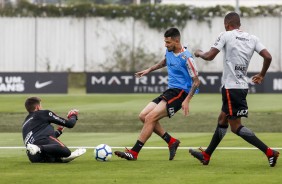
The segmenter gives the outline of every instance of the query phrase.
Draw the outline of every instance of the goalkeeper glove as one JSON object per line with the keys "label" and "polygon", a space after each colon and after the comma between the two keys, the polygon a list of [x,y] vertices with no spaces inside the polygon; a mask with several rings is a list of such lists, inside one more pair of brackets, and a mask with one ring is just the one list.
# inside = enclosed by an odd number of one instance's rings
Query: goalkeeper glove
{"label": "goalkeeper glove", "polygon": [[80,110],[74,109],[73,109],[69,111],[67,115],[68,119],[69,119],[73,116],[75,116],[76,120],[79,118],[77,118],[78,114],[78,111]]}

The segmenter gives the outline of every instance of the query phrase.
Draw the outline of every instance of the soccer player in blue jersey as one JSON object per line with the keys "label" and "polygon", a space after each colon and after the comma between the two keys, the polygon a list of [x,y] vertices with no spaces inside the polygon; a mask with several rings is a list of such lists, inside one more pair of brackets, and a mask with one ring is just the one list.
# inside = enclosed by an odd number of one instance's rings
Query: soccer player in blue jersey
{"label": "soccer player in blue jersey", "polygon": [[263,65],[260,72],[256,75],[252,77],[252,82],[259,84],[262,82],[272,60],[272,58],[265,46],[261,43],[257,37],[239,29],[241,25],[239,15],[235,12],[230,12],[225,16],[224,21],[226,32],[221,33],[214,44],[209,51],[205,52],[198,50],[195,51],[195,56],[210,61],[222,50],[224,51],[222,86],[222,108],[218,118],[218,124],[211,141],[206,150],[201,149],[201,153],[191,149],[188,151],[204,165],[208,165],[212,154],[225,135],[229,124],[231,127],[231,131],[239,136],[249,143],[261,150],[267,157],[271,167],[275,167],[279,154],[279,152],[270,148],[257,137],[253,132],[253,131],[242,125],[241,121],[241,117],[248,117],[248,107],[246,98],[248,93],[248,89],[247,72],[250,61],[255,50],[263,59]]}
{"label": "soccer player in blue jersey", "polygon": [[143,127],[138,139],[132,149],[123,152],[117,151],[114,153],[119,157],[129,160],[137,160],[138,154],[153,132],[160,136],[168,144],[169,152],[169,160],[173,160],[180,142],[179,140],[173,137],[167,132],[164,129],[159,122],[162,118],[167,117],[171,118],[178,110],[182,109],[185,116],[189,115],[189,103],[198,88],[200,84],[198,76],[198,72],[191,53],[182,46],[180,33],[177,28],[169,28],[164,34],[164,40],[166,49],[165,59],[145,70],[135,73],[136,77],[141,77],[151,72],[164,67],[167,67],[168,75],[168,89],[165,91],[146,106],[141,112],[139,116],[140,119],[143,123]]}

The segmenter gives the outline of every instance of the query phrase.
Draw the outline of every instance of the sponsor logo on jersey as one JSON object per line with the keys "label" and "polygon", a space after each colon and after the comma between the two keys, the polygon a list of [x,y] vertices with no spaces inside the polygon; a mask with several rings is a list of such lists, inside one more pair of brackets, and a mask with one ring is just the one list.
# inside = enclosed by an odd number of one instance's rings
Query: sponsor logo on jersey
{"label": "sponsor logo on jersey", "polygon": [[65,120],[63,119],[62,119],[51,112],[49,112],[49,116],[50,116],[59,121],[63,123],[64,124],[65,124]]}
{"label": "sponsor logo on jersey", "polygon": [[183,53],[181,57],[183,60],[187,60],[188,59],[186,55],[184,54]]}
{"label": "sponsor logo on jersey", "polygon": [[235,70],[240,71],[246,71],[247,69],[248,68],[244,65],[235,65]]}
{"label": "sponsor logo on jersey", "polygon": [[240,37],[236,37],[237,40],[244,41],[249,41],[249,39],[244,38]]}

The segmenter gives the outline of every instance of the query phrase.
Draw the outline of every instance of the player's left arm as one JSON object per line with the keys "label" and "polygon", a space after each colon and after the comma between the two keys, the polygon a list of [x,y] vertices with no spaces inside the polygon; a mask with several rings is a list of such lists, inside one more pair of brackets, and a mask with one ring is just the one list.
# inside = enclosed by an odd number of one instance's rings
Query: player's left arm
{"label": "player's left arm", "polygon": [[272,57],[270,53],[269,53],[267,49],[263,49],[263,50],[259,52],[259,54],[262,58],[263,56],[264,61],[263,62],[263,66],[261,72],[258,74],[253,76],[252,78],[252,82],[254,82],[256,84],[261,84],[271,63],[272,59]]}
{"label": "player's left arm", "polygon": [[194,95],[200,84],[200,81],[198,77],[198,72],[195,62],[194,64],[194,60],[191,56],[191,58],[188,58],[186,62],[188,72],[191,77],[193,81],[191,88],[187,96],[183,102],[182,105],[182,109],[185,116],[187,116],[189,113],[189,104],[191,100]]}

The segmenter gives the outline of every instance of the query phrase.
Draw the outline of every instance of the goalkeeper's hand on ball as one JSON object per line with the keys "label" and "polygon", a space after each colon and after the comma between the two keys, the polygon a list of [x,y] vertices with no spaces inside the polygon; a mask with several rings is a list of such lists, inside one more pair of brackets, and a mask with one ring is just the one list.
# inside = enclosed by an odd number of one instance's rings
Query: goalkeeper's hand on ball
{"label": "goalkeeper's hand on ball", "polygon": [[77,120],[78,118],[77,119],[78,115],[78,111],[80,110],[74,109],[73,109],[69,111],[67,115],[68,119],[72,118],[70,117],[75,117]]}

